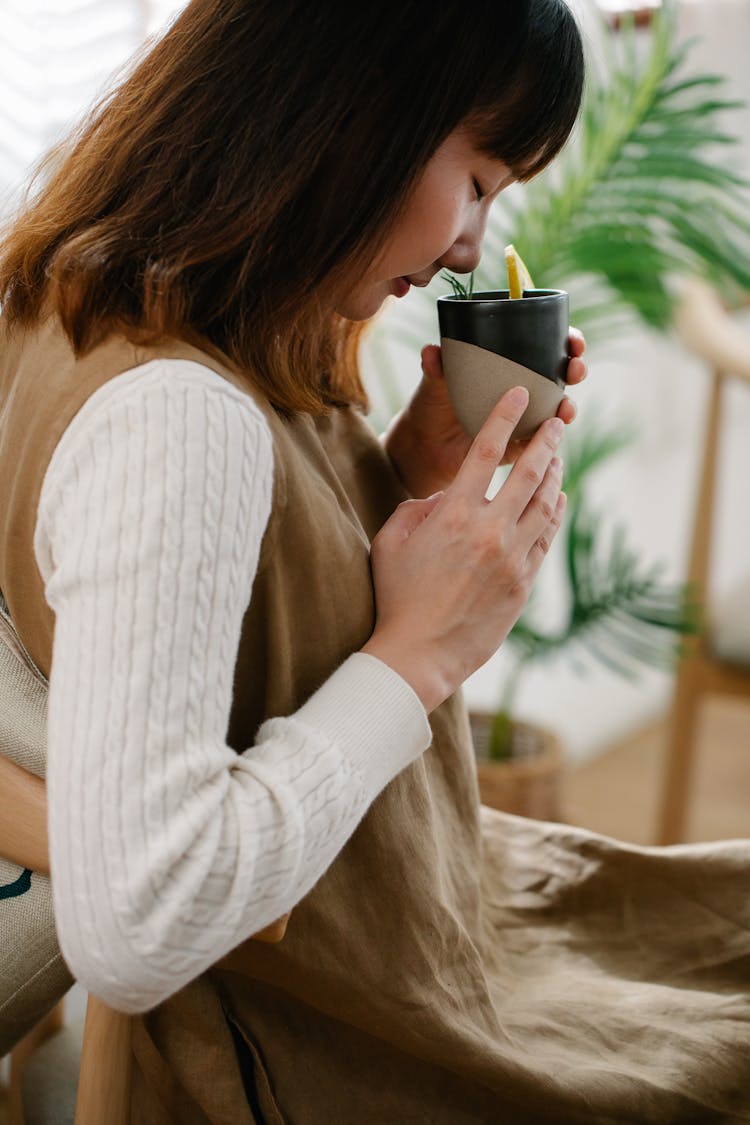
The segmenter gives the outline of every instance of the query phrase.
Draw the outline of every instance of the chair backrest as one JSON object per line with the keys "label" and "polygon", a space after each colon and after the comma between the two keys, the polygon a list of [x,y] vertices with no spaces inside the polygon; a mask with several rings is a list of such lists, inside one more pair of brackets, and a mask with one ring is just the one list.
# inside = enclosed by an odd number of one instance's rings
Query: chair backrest
{"label": "chair backrest", "polygon": [[0,1045],[0,1055],[5,1054],[51,1010],[73,983],[60,953],[55,928],[48,868],[46,835],[43,830],[45,796],[42,781],[46,757],[47,682],[22,649],[5,606],[0,597],[0,801],[4,813],[0,819]]}
{"label": "chair backrest", "polygon": [[712,374],[712,380],[705,429],[703,459],[694,513],[688,577],[701,603],[706,606],[709,595],[712,538],[722,414],[722,404],[726,383],[733,378],[741,379],[750,389],[750,337],[734,322],[714,289],[703,281],[692,279],[685,286],[674,324],[682,340],[693,353],[706,362]]}
{"label": "chair backrest", "polygon": [[[721,426],[726,384],[733,378],[741,379],[750,390],[750,338],[729,315],[716,292],[704,282],[692,280],[685,287],[676,317],[676,327],[682,340],[692,352],[706,363],[711,373],[711,385],[704,434],[704,448],[694,515],[688,577],[699,604],[708,608],[711,592],[710,574]],[[678,668],[667,740],[663,790],[658,818],[657,839],[664,846],[684,840],[689,795],[691,790],[699,703],[708,694],[750,697],[750,670],[716,654],[717,631],[710,627],[687,642]],[[733,621],[743,620],[734,596],[729,610]]]}

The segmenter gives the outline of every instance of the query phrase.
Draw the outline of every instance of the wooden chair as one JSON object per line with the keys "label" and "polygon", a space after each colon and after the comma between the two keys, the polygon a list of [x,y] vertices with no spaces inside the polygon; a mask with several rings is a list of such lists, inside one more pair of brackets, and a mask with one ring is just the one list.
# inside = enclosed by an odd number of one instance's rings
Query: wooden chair
{"label": "wooden chair", "polygon": [[[723,391],[730,380],[739,379],[750,389],[750,335],[742,331],[723,306],[714,289],[697,280],[686,287],[676,321],[678,332],[691,351],[706,361],[712,375],[702,466],[695,510],[688,577],[706,614],[706,627],[701,636],[692,639],[678,669],[671,716],[666,765],[658,827],[658,842],[665,845],[680,841],[684,835],[695,752],[695,740],[701,703],[709,693],[750,699],[750,559],[746,576],[727,615],[711,611],[711,546],[717,491],[717,459],[720,442]],[[750,519],[750,498],[743,516]]]}
{"label": "wooden chair", "polygon": [[[129,1085],[130,1051],[128,1017],[109,1008],[94,996],[88,999],[78,1075],[75,1117],[75,1125],[127,1125],[127,1093]],[[48,870],[47,839],[38,829],[40,814],[45,799],[41,781],[0,755],[0,790],[2,794],[3,814],[0,830],[0,853],[15,863],[44,871]],[[8,1093],[8,1109],[10,1125],[24,1125],[24,1074],[36,1055],[45,1050],[52,1059],[56,1047],[64,1050],[65,1060],[63,1067],[77,1064],[78,1046],[74,1033],[64,1025],[64,1002],[61,1002],[18,1043],[10,1054],[10,1077]],[[60,1074],[60,1080],[66,1085],[70,1096],[76,1080],[75,1070],[72,1075]]]}
{"label": "wooden chair", "polygon": [[[58,1122],[64,1119],[55,1089],[42,1089],[48,1083],[60,1082],[66,1103],[75,1104],[74,1125],[129,1125],[129,1098],[131,1057],[130,1038],[130,1017],[111,1008],[91,994],[88,999],[80,1053],[75,1033],[65,1026],[62,1001],[16,1045],[10,1055],[10,1081],[7,1101],[10,1125],[26,1125],[24,1103],[35,1099],[34,1121],[42,1125],[48,1120]],[[38,837],[40,781],[0,755],[0,792],[2,796],[3,816],[0,826],[0,853],[17,864],[48,870],[47,841]],[[254,940],[275,943],[284,937],[290,915],[286,915],[254,936]],[[41,1074],[34,1073],[33,1082],[23,1081],[27,1070],[36,1064],[41,1063]]]}
{"label": "wooden chair", "polygon": [[8,1096],[9,1125],[26,1125],[29,1100],[33,1103],[32,1118],[41,1125],[47,1118],[45,1110],[49,1107],[49,1120],[58,1122],[66,1118],[66,1106],[75,1104],[74,1125],[129,1125],[128,1096],[131,1063],[129,1017],[111,1009],[91,995],[87,1003],[82,1048],[74,1030],[65,1026],[62,1002],[15,1047],[10,1056],[10,1082]]}
{"label": "wooden chair", "polygon": [[[10,1056],[10,1082],[8,1094],[9,1125],[27,1125],[23,1104],[29,1100],[29,1082],[24,1080],[26,1069],[37,1058],[44,1064],[53,1058],[53,1052],[64,1055],[63,1065],[69,1073],[53,1075],[53,1081],[58,1078],[69,1092],[77,1079],[73,1068],[78,1064],[74,1125],[130,1125],[129,1094],[132,1058],[130,1046],[130,1017],[110,1008],[95,996],[89,994],[79,1063],[78,1048],[74,1033],[64,1025],[63,1001],[15,1047]],[[287,922],[285,917],[255,936],[255,940],[277,942],[283,937]],[[49,1091],[43,1101],[54,1107],[54,1122],[60,1122],[59,1096]],[[41,1125],[46,1118],[37,1109],[33,1119]],[[42,1092],[36,1091],[30,1095],[38,1100]]]}

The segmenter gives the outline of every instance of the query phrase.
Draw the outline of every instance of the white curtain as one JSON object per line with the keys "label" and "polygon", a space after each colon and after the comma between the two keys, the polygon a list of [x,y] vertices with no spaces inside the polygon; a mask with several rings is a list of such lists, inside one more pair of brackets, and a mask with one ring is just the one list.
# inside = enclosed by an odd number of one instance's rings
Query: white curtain
{"label": "white curtain", "polygon": [[112,77],[142,43],[144,38],[158,31],[185,4],[183,0],[0,0],[0,212],[14,204],[36,160],[62,135],[108,85]]}

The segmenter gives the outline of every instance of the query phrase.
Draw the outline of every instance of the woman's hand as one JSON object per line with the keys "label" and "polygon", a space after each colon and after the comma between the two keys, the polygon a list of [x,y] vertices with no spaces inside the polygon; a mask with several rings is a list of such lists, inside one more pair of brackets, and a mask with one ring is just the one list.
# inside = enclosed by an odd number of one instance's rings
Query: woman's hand
{"label": "woman's hand", "polygon": [[547,420],[525,445],[502,487],[490,502],[485,496],[497,466],[506,458],[510,436],[528,404],[528,392],[520,387],[506,393],[491,413],[447,490],[428,499],[407,501],[399,506],[372,543],[372,566],[377,610],[375,630],[363,650],[383,660],[412,685],[428,712],[434,709],[497,650],[520,615],[540,566],[559,527],[566,501],[561,489],[562,464],[555,454],[564,427],[561,418]]}
{"label": "woman's hand", "polygon": [[[429,345],[421,350],[423,377],[410,402],[392,421],[384,438],[385,448],[402,482],[414,497],[424,497],[449,486],[471,447],[471,440],[456,416],[448,392],[442,369],[439,345]],[[582,358],[586,345],[581,332],[571,327],[568,342],[569,362],[566,375],[567,385],[579,384],[586,376],[588,370]],[[574,420],[577,410],[571,399],[564,397],[556,414],[566,425]],[[502,463],[514,462],[528,443],[528,439],[509,443]]]}

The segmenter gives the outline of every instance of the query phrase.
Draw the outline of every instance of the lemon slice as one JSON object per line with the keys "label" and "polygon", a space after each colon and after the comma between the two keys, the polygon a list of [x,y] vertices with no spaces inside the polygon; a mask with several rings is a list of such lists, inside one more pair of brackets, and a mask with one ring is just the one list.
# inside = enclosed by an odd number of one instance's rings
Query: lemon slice
{"label": "lemon slice", "polygon": [[513,245],[509,244],[504,250],[509,284],[509,295],[511,299],[522,298],[524,290],[534,288],[534,284],[527,267]]}

